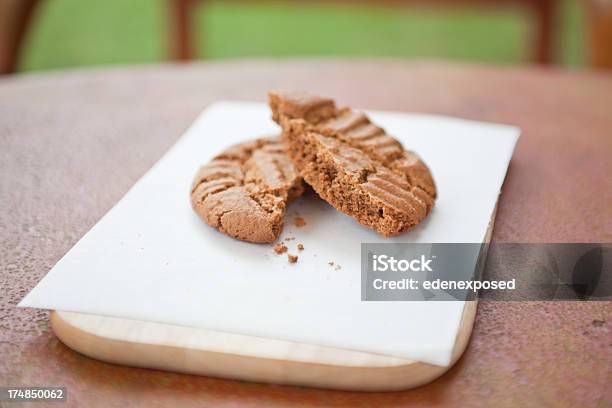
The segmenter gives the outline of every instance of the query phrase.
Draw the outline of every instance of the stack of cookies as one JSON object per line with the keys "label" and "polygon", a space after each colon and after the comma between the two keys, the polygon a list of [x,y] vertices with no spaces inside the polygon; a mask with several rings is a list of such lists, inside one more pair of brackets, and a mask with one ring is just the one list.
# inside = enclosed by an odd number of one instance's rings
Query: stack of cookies
{"label": "stack of cookies", "polygon": [[269,92],[269,103],[273,118],[282,128],[282,136],[262,138],[233,146],[220,153],[209,163],[200,168],[193,183],[191,193],[192,207],[206,223],[224,233],[238,239],[256,243],[270,243],[275,241],[281,233],[287,205],[304,193],[304,181],[324,200],[337,209],[386,237],[399,235],[413,228],[430,213],[436,199],[436,188],[430,171],[415,153],[404,149],[401,143],[371,122],[365,114],[348,108],[338,108],[333,100],[301,92]]}

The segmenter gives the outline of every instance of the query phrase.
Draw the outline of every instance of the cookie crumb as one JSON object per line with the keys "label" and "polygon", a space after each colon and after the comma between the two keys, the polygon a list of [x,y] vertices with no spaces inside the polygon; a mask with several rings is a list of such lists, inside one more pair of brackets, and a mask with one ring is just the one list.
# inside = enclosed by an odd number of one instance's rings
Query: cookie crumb
{"label": "cookie crumb", "polygon": [[297,249],[300,251],[303,251],[304,249],[304,245],[300,243],[297,245]]}
{"label": "cookie crumb", "polygon": [[288,241],[296,240],[295,239],[295,237],[287,237],[283,240]]}
{"label": "cookie crumb", "polygon": [[298,259],[298,257],[297,255],[287,254],[289,264],[290,263],[296,263]]}
{"label": "cookie crumb", "polygon": [[306,223],[304,219],[300,216],[296,216],[294,219],[294,225],[299,228],[300,228],[306,225]]}
{"label": "cookie crumb", "polygon": [[274,250],[277,254],[281,254],[286,252],[288,248],[282,243],[278,243],[274,246]]}

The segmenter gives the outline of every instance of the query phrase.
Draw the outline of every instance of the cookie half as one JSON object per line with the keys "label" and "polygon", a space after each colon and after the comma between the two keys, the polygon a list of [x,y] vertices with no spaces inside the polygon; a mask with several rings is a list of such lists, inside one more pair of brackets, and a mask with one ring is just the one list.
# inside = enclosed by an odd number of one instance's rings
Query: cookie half
{"label": "cookie half", "polygon": [[192,207],[207,224],[234,238],[256,243],[269,243],[275,241],[281,232],[285,213],[288,202],[301,195],[304,189],[302,179],[285,152],[285,147],[279,137],[267,137],[232,146],[219,154],[209,163],[200,168],[192,185],[191,194]]}
{"label": "cookie half", "polygon": [[288,146],[288,154],[304,179],[320,196],[338,210],[352,217],[362,224],[371,228],[384,236],[395,236],[413,228],[430,213],[436,199],[436,188],[430,171],[415,153],[404,149],[399,141],[389,135],[381,128],[372,123],[366,115],[348,108],[337,108],[332,99],[299,92],[269,92],[269,102],[274,120],[282,126],[284,139]]}

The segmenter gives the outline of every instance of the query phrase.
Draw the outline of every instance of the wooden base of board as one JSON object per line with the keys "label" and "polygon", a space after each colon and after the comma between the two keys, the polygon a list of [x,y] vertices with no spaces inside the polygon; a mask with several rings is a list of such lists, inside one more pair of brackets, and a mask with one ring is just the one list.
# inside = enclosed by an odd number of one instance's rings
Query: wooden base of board
{"label": "wooden base of board", "polygon": [[449,366],[438,366],[390,356],[263,338],[157,323],[52,310],[50,317],[53,329],[59,339],[69,347],[87,356],[107,362],[130,366],[241,380],[334,389],[364,391],[390,391],[412,388],[431,382],[450,368],[460,357],[468,344],[477,309],[477,301],[468,301],[465,305],[460,326]]}
{"label": "wooden base of board", "polygon": [[[58,338],[69,347],[89,357],[115,364],[239,380],[343,390],[362,391],[392,391],[410,389],[433,381],[452,367],[461,357],[469,342],[477,310],[477,300],[465,303],[449,366],[440,366],[389,356],[280,340],[219,332],[174,325],[62,311],[50,311],[51,325]],[[484,238],[485,244],[490,242],[497,210],[496,205]]]}

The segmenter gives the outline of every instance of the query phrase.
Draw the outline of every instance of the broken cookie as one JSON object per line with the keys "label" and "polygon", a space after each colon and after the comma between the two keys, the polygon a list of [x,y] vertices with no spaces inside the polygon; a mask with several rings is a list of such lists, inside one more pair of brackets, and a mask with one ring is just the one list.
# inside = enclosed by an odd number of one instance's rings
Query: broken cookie
{"label": "broken cookie", "polygon": [[427,216],[433,207],[436,196],[436,188],[430,171],[415,153],[404,149],[399,141],[389,135],[381,128],[372,123],[366,115],[348,108],[337,108],[333,100],[299,92],[269,92],[269,102],[274,120],[283,127],[283,140],[287,142],[289,156],[306,182],[325,200],[338,210],[349,215],[362,224],[371,228],[384,236],[398,235],[414,227]]}
{"label": "broken cookie", "polygon": [[269,243],[275,241],[281,232],[287,204],[303,193],[302,179],[285,152],[285,147],[279,137],[267,137],[232,146],[214,157],[212,161],[199,169],[191,188],[191,200],[193,208],[206,223],[231,237],[255,243]]}

